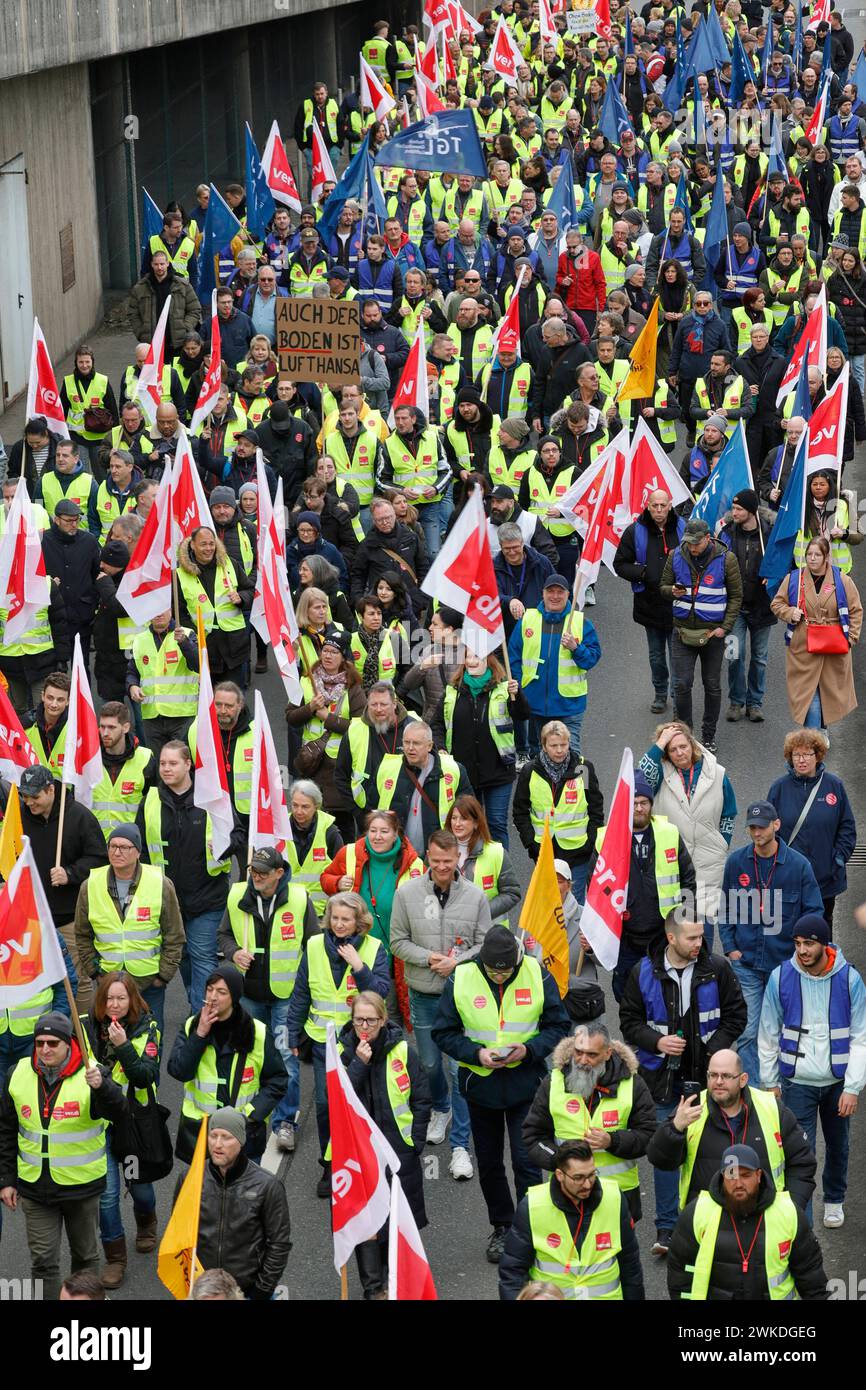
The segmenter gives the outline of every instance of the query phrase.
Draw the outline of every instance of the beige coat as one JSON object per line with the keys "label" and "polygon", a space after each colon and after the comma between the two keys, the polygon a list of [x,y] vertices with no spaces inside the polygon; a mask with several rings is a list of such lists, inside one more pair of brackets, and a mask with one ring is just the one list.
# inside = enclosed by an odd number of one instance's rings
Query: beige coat
{"label": "beige coat", "polygon": [[[824,726],[836,723],[857,707],[851,653],[823,657],[807,652],[807,623],[800,621],[795,628],[787,652],[786,670],[789,704],[793,720],[802,725],[817,687],[820,692]],[[811,622],[838,623],[838,611],[832,574],[829,570],[818,594],[811,577],[807,574],[804,588],[806,617]],[[842,579],[848,603],[850,627],[849,634],[852,646],[859,640],[862,626],[863,609],[859,593],[849,576],[843,574]],[[788,602],[788,578],[786,577],[771,604],[772,613],[783,622],[789,622],[793,611]]]}

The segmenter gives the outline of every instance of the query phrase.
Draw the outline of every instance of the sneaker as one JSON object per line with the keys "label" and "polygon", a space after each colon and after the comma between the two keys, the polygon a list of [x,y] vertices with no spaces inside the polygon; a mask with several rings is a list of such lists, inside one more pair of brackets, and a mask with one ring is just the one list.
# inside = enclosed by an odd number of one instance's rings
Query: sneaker
{"label": "sneaker", "polygon": [[739,722],[744,718],[745,712],[744,705],[734,704],[729,705],[726,715],[727,722]]}
{"label": "sneaker", "polygon": [[495,1264],[499,1263],[503,1252],[505,1240],[508,1232],[508,1227],[502,1226],[495,1226],[486,1249],[486,1257],[489,1262]]}
{"label": "sneaker", "polygon": [[428,1145],[438,1145],[444,1141],[451,1119],[451,1110],[443,1112],[439,1111],[433,1111],[428,1126],[426,1141]]}
{"label": "sneaker", "polygon": [[701,741],[703,746],[706,751],[715,755],[717,752],[717,743],[713,740],[702,739]]}
{"label": "sneaker", "polygon": [[597,602],[595,592],[594,585],[589,585],[586,590],[584,597],[584,606],[595,606]]}
{"label": "sneaker", "polygon": [[764,716],[761,707],[747,707],[746,712],[748,719],[752,722],[764,722]]}
{"label": "sneaker", "polygon": [[532,760],[527,752],[518,752],[516,756],[515,770],[519,772]]}
{"label": "sneaker", "polygon": [[668,702],[667,696],[657,693],[650,707],[650,711],[654,713],[662,713],[666,711]]}
{"label": "sneaker", "polygon": [[840,1203],[832,1203],[824,1202],[823,1226],[827,1228],[838,1228],[843,1225],[845,1219],[843,1205]]}
{"label": "sneaker", "polygon": [[255,668],[255,673],[260,674],[266,673],[268,670],[268,663],[267,656],[263,655],[256,661]]}
{"label": "sneaker", "polygon": [[276,1140],[278,1148],[285,1152],[294,1152],[296,1141],[296,1126],[289,1121],[283,1121],[278,1127],[276,1131]]}
{"label": "sneaker", "polygon": [[450,1174],[455,1181],[464,1181],[472,1179],[474,1175],[474,1170],[469,1152],[464,1147],[457,1147],[453,1148],[449,1165]]}
{"label": "sneaker", "polygon": [[651,1249],[651,1254],[655,1256],[663,1257],[668,1254],[672,1233],[671,1229],[657,1228],[656,1239]]}

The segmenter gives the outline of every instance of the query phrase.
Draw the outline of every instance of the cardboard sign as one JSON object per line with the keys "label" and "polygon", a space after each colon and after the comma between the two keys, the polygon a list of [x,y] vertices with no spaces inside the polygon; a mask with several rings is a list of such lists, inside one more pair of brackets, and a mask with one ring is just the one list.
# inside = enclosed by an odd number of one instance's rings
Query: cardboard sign
{"label": "cardboard sign", "polygon": [[335,301],[310,297],[282,298],[276,304],[276,344],[281,370],[297,381],[322,383],[331,386],[360,383],[359,361],[361,348],[359,311],[358,301]]}

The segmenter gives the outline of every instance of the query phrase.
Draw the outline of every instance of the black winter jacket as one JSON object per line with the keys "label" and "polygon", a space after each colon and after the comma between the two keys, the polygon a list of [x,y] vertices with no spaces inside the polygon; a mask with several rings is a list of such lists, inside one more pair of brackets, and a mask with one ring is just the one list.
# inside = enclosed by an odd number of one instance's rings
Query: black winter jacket
{"label": "black winter jacket", "polygon": [[580,340],[575,330],[569,328],[567,343],[554,349],[545,344],[539,353],[535,380],[528,413],[531,419],[540,418],[544,425],[561,406],[567,395],[574,394],[577,368],[591,360],[589,350]]}
{"label": "black winter jacket", "polygon": [[[193,1080],[207,1048],[214,1048],[218,1083],[216,1102],[218,1108],[235,1104],[230,1089],[232,1069],[239,1053],[251,1054],[254,1046],[254,1021],[238,1003],[225,1024],[215,1023],[204,1038],[196,1033],[199,1016],[197,1012],[189,1022],[189,1032],[182,1026],[175,1041],[167,1067],[168,1073],[182,1083]],[[287,1076],[284,1064],[276,1048],[270,1029],[266,1029],[263,1061],[258,1090],[252,1101],[252,1110],[247,1119],[247,1144],[255,1138],[285,1093],[287,1086]],[[181,1114],[178,1129],[175,1152],[182,1162],[191,1163],[199,1130],[199,1122]]]}
{"label": "black winter jacket", "polygon": [[[715,1244],[707,1301],[769,1301],[765,1256],[766,1248],[766,1227],[761,1218],[776,1198],[775,1188],[762,1175],[756,1208],[747,1215],[735,1218],[729,1213],[723,1212]],[[820,1247],[803,1211],[799,1209],[797,1232],[790,1250],[789,1267],[800,1299],[806,1301],[826,1301],[829,1296]],[[687,1267],[693,1268],[700,1247],[694,1233],[695,1200],[690,1201],[679,1217],[671,1242],[667,1260],[667,1280],[670,1299],[679,1300],[689,1295],[693,1282],[693,1272],[687,1272]],[[709,1194],[722,1206],[722,1174],[715,1174],[709,1185]],[[744,1274],[742,1250],[753,1251]]]}
{"label": "black winter jacket", "polygon": [[[245,891],[238,904],[240,910],[251,915],[252,921],[249,947],[251,951],[262,950],[262,954],[255,954],[253,962],[244,973],[243,993],[245,997],[255,1001],[270,1004],[276,999],[268,984],[269,967],[270,917],[266,925],[259,908],[259,896],[254,890],[252,880],[248,879]],[[217,951],[231,964],[235,953],[241,950],[232,930],[227,909],[217,932]],[[310,936],[319,932],[318,918],[312,902],[309,897],[298,937],[299,950],[303,948]],[[286,869],[273,900],[275,911],[286,904],[291,877],[290,870]]]}
{"label": "black winter jacket", "polygon": [[[664,920],[660,913],[655,875],[653,843],[649,847],[648,858],[638,861],[633,842],[628,888],[627,909],[623,919],[623,943],[633,950],[644,952],[663,938]],[[696,876],[694,866],[683,839],[679,836],[678,849],[678,868],[681,891],[694,894],[696,889]],[[597,852],[593,846],[588,869],[588,882],[595,867]],[[652,836],[652,821],[646,834]]]}
{"label": "black winter jacket", "polygon": [[429,599],[421,593],[419,586],[430,565],[423,542],[411,528],[397,522],[391,533],[383,533],[373,526],[353,556],[350,569],[350,598],[353,603],[364,594],[375,593],[378,581],[388,571],[397,570],[404,581],[416,614],[429,605]]}
{"label": "black winter jacket", "polygon": [[[500,756],[490,732],[489,715],[490,692],[493,687],[493,681],[476,697],[465,684],[461,682],[454,707],[451,729],[450,753],[465,768],[469,781],[477,793],[483,788],[512,783],[515,777],[515,761],[507,762]],[[436,749],[442,750],[448,747],[444,717],[444,694],[437,706],[431,725]],[[529,719],[530,710],[522,690],[518,689],[517,696],[508,699],[508,713],[511,721]]]}
{"label": "black winter jacket", "polygon": [[31,811],[26,800],[21,803],[23,834],[28,836],[38,871],[55,924],[60,925],[71,923],[74,917],[79,887],[88,877],[92,869],[108,865],[105,837],[93,812],[75,801],[67,791],[60,862],[68,877],[68,883],[54,888],[50,882],[50,871],[54,867],[61,798],[61,784],[54,781],[55,799],[47,820]]}
{"label": "black winter jacket", "polygon": [[[513,1223],[508,1232],[499,1266],[499,1292],[501,1301],[516,1301],[517,1296],[529,1279],[529,1270],[535,1265],[536,1257],[531,1232],[528,1210],[528,1200],[525,1196],[518,1205]],[[619,1273],[624,1301],[645,1301],[645,1296],[640,1256],[633,1223],[624,1194],[621,1194]],[[553,1202],[566,1218],[578,1256],[582,1250],[591,1222],[591,1216],[601,1200],[601,1186],[597,1179],[586,1201],[576,1204],[564,1195],[556,1178],[553,1174],[548,1181]]]}
{"label": "black winter jacket", "polygon": [[[160,781],[157,786],[162,812],[161,828],[165,854],[165,872],[173,882],[184,919],[224,909],[230,885],[229,873],[211,875],[207,872],[205,853],[206,812],[193,804],[193,787],[178,796]],[[245,852],[247,837],[235,813],[231,844],[223,859]],[[150,863],[144,823],[145,798],[140,806],[137,820],[144,848],[143,859]]]}
{"label": "black winter jacket", "polygon": [[115,595],[125,572],[125,567],[115,576],[99,574],[95,581],[97,605],[92,632],[92,644],[94,651],[94,671],[99,695],[105,700],[124,700],[126,691],[127,657],[118,640],[118,618],[126,615],[126,611]]}
{"label": "black winter jacket", "polygon": [[[23,436],[12,445],[9,453],[6,475],[8,479],[16,479],[23,474],[30,499],[34,499],[39,480],[33,460],[31,449]],[[49,431],[48,455],[42,472],[53,470],[57,444],[57,436]]]}
{"label": "black winter jacket", "polygon": [[289,1209],[284,1184],[241,1152],[231,1169],[222,1171],[209,1161],[205,1165],[200,1212],[197,1252],[204,1269],[221,1268],[232,1274],[249,1300],[264,1301],[269,1300],[282,1275],[291,1246]]}
{"label": "black winter jacket", "polygon": [[298,498],[304,479],[315,471],[316,455],[315,433],[309,424],[299,415],[292,415],[288,421],[289,429],[284,433],[276,433],[269,419],[265,419],[256,429],[257,439],[267,461],[278,478],[283,478],[284,504],[290,508]]}
{"label": "black winter jacket", "polygon": [[644,590],[633,594],[633,621],[642,626],[670,632],[673,626],[672,602],[663,598],[660,591],[660,584],[668,554],[679,545],[677,529],[678,519],[673,509],[669,514],[663,533],[656,524],[646,508],[637,521],[647,529],[646,564],[637,563],[635,523],[630,524],[623,533],[614,560],[614,570],[619,577],[631,583],[642,583]]}
{"label": "black winter jacket", "polygon": [[[554,839],[554,854],[572,865],[585,862],[594,850],[597,829],[604,823],[604,802],[593,763],[570,750],[568,766],[563,781],[576,776],[581,767],[585,769],[585,790],[588,814],[587,839],[579,849],[566,849]],[[537,860],[540,846],[536,840],[531,818],[530,780],[534,772],[550,786],[556,797],[556,787],[537,758],[522,767],[516,784],[512,815],[523,845],[533,862]]]}
{"label": "black winter jacket", "polygon": [[770,607],[772,596],[761,579],[759,573],[770,528],[765,518],[758,516],[758,528],[748,531],[731,521],[726,524],[719,536],[720,541],[727,546],[737,559],[743,582],[743,598],[741,613],[750,631],[774,625],[776,621]]}
{"label": "black winter jacket", "polygon": [[[742,1105],[737,1116],[725,1116],[711,1096],[706,1098],[708,1116],[699,1142],[686,1201],[692,1201],[703,1189],[708,1188],[720,1169],[723,1153],[734,1143],[747,1143],[757,1152],[764,1172],[769,1174],[772,1167],[751,1097],[751,1088],[747,1085],[741,1093]],[[814,1194],[817,1160],[808,1143],[801,1124],[792,1111],[778,1101],[778,1132],[781,1137],[785,1161],[784,1185],[798,1207],[804,1211]],[[663,1171],[675,1171],[683,1163],[687,1150],[687,1137],[675,1130],[672,1117],[660,1125],[650,1143],[647,1153],[650,1163]]]}
{"label": "black winter jacket", "polygon": [[[705,1087],[708,1058],[716,1051],[733,1047],[746,1025],[747,1012],[740,985],[726,957],[710,954],[705,942],[695,963],[692,979],[692,998],[697,987],[711,979],[716,979],[719,996],[721,1017],[717,1028],[706,1045],[700,1042],[696,1010],[691,1007],[682,1015],[677,983],[664,969],[665,944],[659,944],[649,953],[654,975],[660,981],[663,997],[667,1006],[668,1028],[672,1034],[682,1028],[687,1047],[677,1060],[680,1066],[673,1073],[669,1070],[667,1057],[657,1070],[641,1067],[640,1072],[658,1104],[672,1100],[674,1078],[698,1080]],[[647,1024],[646,1008],[639,987],[640,963],[629,974],[620,1004],[620,1026],[624,1037],[631,1046],[655,1054],[660,1034]]]}
{"label": "black winter jacket", "polygon": [[56,581],[62,597],[67,622],[73,632],[88,632],[93,622],[97,600],[95,582],[100,570],[100,546],[95,537],[84,529],[68,536],[52,522],[43,536],[42,546],[47,574]]}
{"label": "black winter jacket", "polygon": [[834,273],[828,283],[828,300],[837,306],[838,314],[848,344],[850,356],[863,355],[866,351],[866,274],[858,262],[858,267],[851,276],[845,276],[841,270]]}

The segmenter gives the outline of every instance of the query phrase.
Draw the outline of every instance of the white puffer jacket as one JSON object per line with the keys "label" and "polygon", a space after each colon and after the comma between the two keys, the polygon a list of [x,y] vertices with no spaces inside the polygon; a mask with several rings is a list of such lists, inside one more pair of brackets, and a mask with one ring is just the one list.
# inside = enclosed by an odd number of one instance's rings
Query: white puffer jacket
{"label": "white puffer jacket", "polygon": [[693,860],[697,881],[696,917],[701,920],[706,916],[715,917],[728,847],[719,829],[724,797],[723,788],[725,769],[714,756],[700,745],[703,760],[700,774],[689,799],[678,771],[666,757],[662,762],[663,782],[659,787],[654,800],[653,813],[665,816],[678,830]]}

